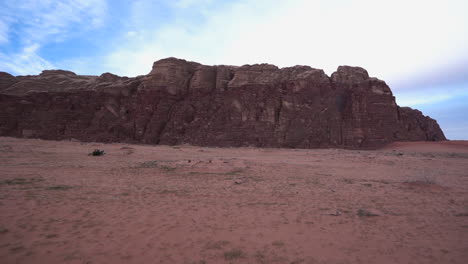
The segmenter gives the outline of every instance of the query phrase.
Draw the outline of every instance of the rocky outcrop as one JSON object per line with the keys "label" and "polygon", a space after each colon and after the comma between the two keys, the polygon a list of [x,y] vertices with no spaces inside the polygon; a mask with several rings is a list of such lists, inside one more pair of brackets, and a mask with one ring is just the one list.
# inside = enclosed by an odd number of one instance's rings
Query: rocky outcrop
{"label": "rocky outcrop", "polygon": [[341,66],[329,77],[321,70],[305,66],[282,68],[267,64],[236,66],[207,66],[174,58],[167,58],[154,63],[150,74],[133,78],[121,77],[108,73],[97,76],[82,76],[63,70],[44,71],[38,76],[13,76],[7,73],[0,73],[0,136],[31,137],[50,139],[62,139],[73,138],[86,141],[121,142],[157,144],[190,144],[206,146],[245,146],[307,148],[328,147],[357,148],[375,148],[394,141],[411,140],[446,140],[436,121],[413,109],[397,106],[391,91],[384,81],[369,77],[367,71],[358,67]]}

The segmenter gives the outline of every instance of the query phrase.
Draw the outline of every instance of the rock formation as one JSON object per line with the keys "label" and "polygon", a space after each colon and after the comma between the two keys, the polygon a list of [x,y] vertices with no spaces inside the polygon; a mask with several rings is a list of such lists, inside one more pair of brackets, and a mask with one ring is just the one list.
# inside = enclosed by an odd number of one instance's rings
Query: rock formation
{"label": "rock formation", "polygon": [[108,73],[97,76],[81,76],[69,71],[57,70],[47,70],[36,76],[14,76],[0,71],[0,136],[29,137],[48,139],[63,139],[74,138],[84,141],[123,142],[157,144],[189,144],[205,146],[240,146],[310,148],[338,147],[347,148],[375,148],[394,141],[431,141],[446,140],[436,121],[411,108],[397,106],[391,91],[384,81],[369,77],[367,71],[358,67],[341,66],[329,77],[321,70],[305,66],[282,68],[267,64],[236,66],[207,66],[174,58],[167,58],[154,63],[150,74],[133,78],[121,77]]}

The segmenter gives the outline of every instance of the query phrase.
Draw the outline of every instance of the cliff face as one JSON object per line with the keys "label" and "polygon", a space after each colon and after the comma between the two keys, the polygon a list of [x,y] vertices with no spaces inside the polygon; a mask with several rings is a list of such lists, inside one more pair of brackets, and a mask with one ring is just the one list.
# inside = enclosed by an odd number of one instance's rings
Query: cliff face
{"label": "cliff face", "polygon": [[85,141],[122,142],[136,142],[154,144],[190,144],[208,146],[245,146],[311,148],[322,147],[375,148],[393,141],[409,140],[436,141],[446,139],[436,121],[413,109],[397,106],[391,91],[384,81],[369,77],[367,71],[358,67],[341,66],[329,78],[323,71],[306,66],[298,66],[280,69],[273,65],[265,64],[240,66],[208,66],[173,58],[169,58],[155,62],[152,71],[147,75],[133,78],[121,77],[108,73],[97,76],[81,76],[62,70],[44,71],[38,76],[13,76],[0,71],[0,136],[31,137],[50,139],[74,138]]}

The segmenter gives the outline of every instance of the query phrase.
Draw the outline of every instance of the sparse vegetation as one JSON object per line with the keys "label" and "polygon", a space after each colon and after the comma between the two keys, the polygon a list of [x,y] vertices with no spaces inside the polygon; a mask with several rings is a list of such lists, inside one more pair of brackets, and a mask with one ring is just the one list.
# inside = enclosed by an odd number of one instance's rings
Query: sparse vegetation
{"label": "sparse vegetation", "polygon": [[124,154],[129,155],[134,153],[134,148],[126,146],[122,147],[119,149],[122,150],[126,151],[126,153]]}
{"label": "sparse vegetation", "polygon": [[299,264],[304,262],[304,259],[298,259],[293,261],[289,264]]}
{"label": "sparse vegetation", "polygon": [[284,246],[284,242],[282,241],[276,241],[272,242],[272,245],[277,247],[281,247]]}
{"label": "sparse vegetation", "polygon": [[354,180],[347,178],[343,179],[343,181],[347,184],[353,184],[354,182]]}
{"label": "sparse vegetation", "polygon": [[208,249],[214,249],[218,250],[223,248],[229,244],[231,243],[229,241],[221,240],[219,241],[211,241],[206,244],[205,248]]}
{"label": "sparse vegetation", "polygon": [[170,172],[176,170],[176,167],[172,167],[167,165],[161,165],[159,161],[155,160],[151,160],[153,161],[146,161],[139,164],[136,168],[158,168],[167,172]]}
{"label": "sparse vegetation", "polygon": [[[467,199],[463,185],[468,169],[466,159],[428,158],[405,152],[403,157],[389,156],[382,150],[361,152],[336,149],[305,150],[271,149],[247,149],[212,148],[203,153],[197,151],[197,147],[184,147],[184,151],[175,151],[167,146],[135,146],[134,156],[125,155],[127,148],[120,150],[121,144],[106,145],[99,143],[74,144],[41,140],[2,138],[6,142],[14,142],[14,152],[0,157],[0,167],[5,169],[0,178],[0,206],[11,208],[5,215],[9,220],[0,224],[0,239],[5,241],[1,247],[6,255],[27,260],[29,252],[36,252],[36,244],[45,252],[50,251],[50,258],[66,261],[93,261],[99,252],[82,257],[82,246],[95,247],[100,242],[92,237],[109,237],[109,245],[120,239],[127,239],[129,243],[138,240],[144,249],[161,252],[153,258],[155,262],[173,261],[189,264],[218,263],[275,263],[298,264],[313,263],[332,258],[338,262],[365,259],[375,259],[382,246],[392,246],[394,241],[376,246],[375,242],[390,236],[410,238],[409,246],[434,252],[438,256],[446,257],[454,252],[453,244],[463,244],[463,239],[454,235],[468,230],[468,207],[464,206]],[[373,252],[358,250],[332,234],[337,228],[352,237],[360,237],[369,227],[378,231],[360,240],[360,246],[375,248]],[[148,257],[140,254],[141,247],[130,247],[115,259],[125,262],[144,262]],[[314,244],[318,247],[326,247],[328,252],[309,252],[302,244],[315,236],[323,239]],[[180,226],[194,235],[189,242],[182,236],[174,236]],[[104,157],[92,157],[87,154],[96,148],[107,149]],[[426,239],[410,239],[430,234],[437,238],[437,245],[426,243]],[[408,253],[408,259],[422,255],[414,251]],[[36,243],[30,243],[28,234],[34,234]],[[463,256],[452,256],[455,262]],[[395,161],[392,168],[388,161]],[[177,250],[189,246],[188,250]]]}
{"label": "sparse vegetation", "polygon": [[21,245],[20,245],[10,248],[11,253],[12,252],[16,252],[20,251],[25,250],[25,247]]}
{"label": "sparse vegetation", "polygon": [[168,172],[173,171],[177,168],[165,165],[161,165],[160,167],[159,165],[159,168]]}
{"label": "sparse vegetation", "polygon": [[366,217],[379,216],[379,214],[375,212],[365,209],[359,209],[357,213],[358,216],[361,217]]}
{"label": "sparse vegetation", "polygon": [[243,251],[239,249],[233,249],[229,251],[226,251],[224,254],[224,258],[227,260],[231,260],[245,257],[245,255]]}
{"label": "sparse vegetation", "polygon": [[391,152],[386,152],[385,155],[390,156],[404,156],[402,155],[408,156],[417,157],[436,158],[460,158],[464,159],[468,158],[468,153],[447,152],[404,152],[406,153],[393,151]]}
{"label": "sparse vegetation", "polygon": [[157,168],[158,166],[158,161],[154,160],[150,160],[152,161],[146,161],[141,163],[136,167],[139,168]]}
{"label": "sparse vegetation", "polygon": [[189,263],[191,264],[206,264],[208,263],[204,260],[199,260],[201,261],[195,261]]}
{"label": "sparse vegetation", "polygon": [[189,172],[190,175],[226,175],[230,176],[239,174],[245,171],[245,170],[241,168],[238,168],[231,171],[225,172],[196,172],[198,171]]}
{"label": "sparse vegetation", "polygon": [[72,186],[62,185],[55,185],[57,186],[52,186],[45,188],[48,190],[68,190],[73,188]]}
{"label": "sparse vegetation", "polygon": [[10,145],[0,145],[0,152],[12,152],[12,148],[13,149]]}
{"label": "sparse vegetation", "polygon": [[8,228],[0,227],[0,234],[3,234],[8,232],[10,230],[6,229]]}
{"label": "sparse vegetation", "polygon": [[418,172],[417,174],[413,176],[408,180],[404,182],[405,184],[414,185],[433,185],[437,184],[436,180],[435,179],[435,174],[436,176],[438,172],[436,171],[432,171],[424,169],[422,172]]}
{"label": "sparse vegetation", "polygon": [[405,181],[404,183],[408,184],[419,185],[434,185],[437,183],[432,179],[430,179],[425,177],[425,178],[420,179],[416,180]]}
{"label": "sparse vegetation", "polygon": [[229,172],[225,173],[225,175],[236,175],[241,173],[244,172],[244,169],[240,168],[237,168]]}
{"label": "sparse vegetation", "polygon": [[0,185],[17,185],[32,184],[37,182],[42,181],[42,179],[36,178],[15,178],[13,179],[9,179],[2,181],[0,181]]}
{"label": "sparse vegetation", "polygon": [[255,255],[255,257],[257,260],[257,262],[262,263],[266,263],[265,260],[265,256],[262,252],[258,251],[257,251]]}
{"label": "sparse vegetation", "polygon": [[468,216],[468,212],[466,213],[461,213],[455,214],[455,216],[460,217],[464,217]]}
{"label": "sparse vegetation", "polygon": [[102,156],[106,153],[105,152],[104,150],[96,149],[94,151],[89,154],[89,155],[94,156]]}

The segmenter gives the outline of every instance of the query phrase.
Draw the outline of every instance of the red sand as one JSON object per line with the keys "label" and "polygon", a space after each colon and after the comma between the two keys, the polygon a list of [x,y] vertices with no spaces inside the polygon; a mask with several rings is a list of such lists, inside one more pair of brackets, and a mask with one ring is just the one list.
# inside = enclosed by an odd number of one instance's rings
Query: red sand
{"label": "red sand", "polygon": [[[0,138],[0,263],[468,263],[468,143],[462,141],[435,143],[396,143],[378,151],[356,151],[332,149],[308,150],[238,148],[206,148],[190,146],[155,146],[46,141],[31,139]],[[93,149],[104,149],[107,154],[100,157],[87,156]]]}

